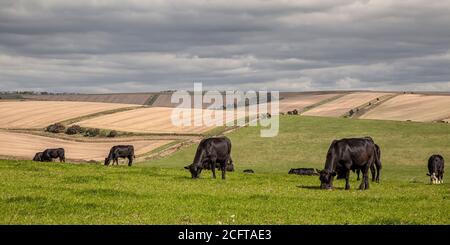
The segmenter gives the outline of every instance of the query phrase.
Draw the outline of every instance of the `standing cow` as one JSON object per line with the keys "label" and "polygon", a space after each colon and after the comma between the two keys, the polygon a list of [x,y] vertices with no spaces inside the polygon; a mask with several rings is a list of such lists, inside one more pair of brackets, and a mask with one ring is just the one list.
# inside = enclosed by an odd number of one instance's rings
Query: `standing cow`
{"label": "standing cow", "polygon": [[364,176],[359,188],[362,190],[369,189],[368,172],[375,158],[375,144],[371,137],[365,137],[363,138],[351,138],[338,140],[334,140],[331,144],[328,150],[324,170],[319,172],[320,176],[321,186],[322,189],[332,189],[332,184],[334,177],[338,174],[345,176],[346,182],[345,190],[350,189],[349,178],[351,170],[360,169]]}
{"label": "standing cow", "polygon": [[[376,154],[374,163],[371,165],[370,170],[372,177],[372,182],[374,182],[379,183],[380,179],[380,173],[382,168],[381,157],[381,151],[379,145],[375,144],[375,154]],[[358,182],[360,179],[360,169],[356,169],[357,177]]]}
{"label": "standing cow", "polygon": [[430,176],[430,183],[433,184],[438,184],[443,183],[444,165],[444,158],[440,155],[433,155],[429,158],[428,163],[428,168],[429,172],[426,176]]}
{"label": "standing cow", "polygon": [[205,165],[209,165],[210,168],[213,174],[213,178],[216,178],[215,170],[216,166],[216,162],[220,164],[220,168],[222,172],[222,179],[225,179],[226,174],[226,170],[227,164],[234,165],[231,156],[231,141],[226,137],[219,137],[215,138],[211,138],[203,139],[198,146],[194,159],[193,163],[184,168],[190,171],[192,178],[199,178],[201,172]]}
{"label": "standing cow", "polygon": [[[40,156],[40,161],[43,162],[50,162],[54,159],[59,158],[60,163],[61,162],[65,162],[65,150],[62,148],[57,148],[55,149],[46,149]],[[38,157],[39,159],[39,153],[37,153]],[[35,157],[36,159],[36,156]]]}
{"label": "standing cow", "polygon": [[117,146],[113,146],[110,151],[108,156],[105,160],[104,165],[108,166],[112,160],[113,162],[113,166],[115,162],[117,166],[118,164],[118,159],[121,158],[128,158],[128,166],[132,166],[133,160],[135,157],[134,150],[134,146],[130,145],[119,145]]}

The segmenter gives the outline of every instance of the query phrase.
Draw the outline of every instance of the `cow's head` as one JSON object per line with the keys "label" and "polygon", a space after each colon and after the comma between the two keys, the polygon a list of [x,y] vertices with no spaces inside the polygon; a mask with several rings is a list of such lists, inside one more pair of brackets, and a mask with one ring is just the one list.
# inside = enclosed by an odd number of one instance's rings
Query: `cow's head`
{"label": "cow's head", "polygon": [[321,182],[320,188],[323,189],[332,189],[332,183],[333,181],[335,175],[336,177],[336,172],[333,171],[333,172],[326,170],[321,170],[323,171],[319,171],[319,178]]}
{"label": "cow's head", "polygon": [[201,177],[200,176],[200,175],[202,168],[195,165],[196,164],[191,164],[190,165],[183,167],[188,170],[189,170],[193,179]]}
{"label": "cow's head", "polygon": [[105,158],[104,165],[108,166],[110,163],[110,159],[109,158]]}
{"label": "cow's head", "polygon": [[427,173],[427,176],[430,176],[430,184],[438,184],[439,182],[438,178],[436,177],[436,173],[432,173],[432,174]]}
{"label": "cow's head", "polygon": [[235,171],[234,166],[234,164],[230,163],[231,164],[227,164],[226,167],[226,171],[233,172]]}

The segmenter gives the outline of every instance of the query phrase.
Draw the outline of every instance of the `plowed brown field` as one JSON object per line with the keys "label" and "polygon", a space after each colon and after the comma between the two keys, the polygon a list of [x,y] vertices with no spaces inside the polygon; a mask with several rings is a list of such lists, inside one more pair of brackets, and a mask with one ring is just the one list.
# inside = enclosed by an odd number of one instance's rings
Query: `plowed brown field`
{"label": "plowed brown field", "polygon": [[137,105],[105,103],[81,102],[65,102],[43,101],[16,101],[12,102],[4,102],[0,103],[0,128],[42,128],[47,126],[50,124],[78,117],[105,111],[128,107]]}
{"label": "plowed brown field", "polygon": [[359,118],[371,119],[394,120],[399,120],[403,121],[407,120],[428,122],[426,121],[444,120],[450,117],[450,96],[427,95],[413,94],[401,94],[389,100],[363,115]]}
{"label": "plowed brown field", "polygon": [[369,102],[375,99],[388,94],[389,93],[367,92],[357,92],[348,94],[335,100],[329,102],[314,108],[310,110],[305,112],[304,115],[317,116],[334,117],[338,117],[343,115],[350,110]]}
{"label": "plowed brown field", "polygon": [[42,151],[48,148],[54,148],[61,147],[65,148],[67,159],[78,160],[91,160],[102,161],[107,155],[111,147],[115,145],[128,144],[134,145],[136,155],[144,154],[156,148],[171,142],[171,140],[146,140],[126,141],[122,142],[118,141],[104,142],[80,142],[51,138],[27,134],[0,131],[0,155],[27,159],[31,160],[36,152]]}

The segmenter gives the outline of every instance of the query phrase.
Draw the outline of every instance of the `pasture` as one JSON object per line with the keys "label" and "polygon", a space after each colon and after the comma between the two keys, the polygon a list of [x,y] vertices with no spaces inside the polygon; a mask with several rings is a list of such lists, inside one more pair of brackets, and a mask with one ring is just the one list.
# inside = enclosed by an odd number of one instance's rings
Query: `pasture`
{"label": "pasture", "polygon": [[[441,153],[446,159],[450,159],[450,127],[446,124],[421,123],[290,116],[283,116],[280,120],[280,135],[274,138],[259,138],[259,128],[245,127],[228,134],[233,143],[232,155],[235,162],[236,172],[227,174],[227,180],[213,180],[209,171],[202,172],[202,179],[192,180],[183,166],[193,161],[195,146],[191,146],[165,158],[137,164],[133,167],[109,167],[85,164],[35,163],[27,161],[0,161],[0,223],[5,224],[450,224],[450,188],[445,176],[443,185],[430,185],[426,172],[426,160],[433,153]],[[322,168],[329,143],[335,138],[371,135],[382,148],[383,169],[380,184],[372,183],[368,191],[357,191],[356,175],[352,174],[351,191],[343,190],[344,180],[334,181],[335,190],[330,191],[320,190],[318,176],[304,177],[286,174],[291,167],[311,167]],[[241,171],[248,168],[255,170],[255,174],[245,174]]]}

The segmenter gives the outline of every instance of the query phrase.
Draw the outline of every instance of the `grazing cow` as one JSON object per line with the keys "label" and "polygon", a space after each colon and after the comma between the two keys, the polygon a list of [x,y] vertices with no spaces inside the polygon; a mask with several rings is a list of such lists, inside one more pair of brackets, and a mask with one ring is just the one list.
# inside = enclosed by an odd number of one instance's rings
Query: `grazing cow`
{"label": "grazing cow", "polygon": [[47,149],[43,152],[42,153],[41,158],[40,158],[42,162],[50,162],[54,159],[59,158],[60,163],[61,162],[65,162],[65,150],[62,148],[57,148],[55,149]]}
{"label": "grazing cow", "polygon": [[42,158],[43,152],[40,152],[36,153],[33,159],[33,161],[41,162],[42,160]]}
{"label": "grazing cow", "polygon": [[[376,143],[375,146],[376,155],[374,163],[371,165],[370,169],[372,177],[372,182],[374,182],[379,183],[380,179],[380,173],[382,168],[381,159],[381,152],[380,148]],[[357,180],[360,180],[360,169],[358,169],[356,170],[357,176]]]}
{"label": "grazing cow", "polygon": [[314,175],[319,175],[319,173],[317,173],[321,170],[317,170],[313,168],[291,168],[288,174],[305,175],[311,176]]}
{"label": "grazing cow", "polygon": [[365,137],[363,138],[351,138],[338,140],[334,140],[331,144],[328,150],[324,170],[319,172],[321,184],[321,189],[332,189],[332,184],[334,177],[338,173],[345,176],[346,182],[345,190],[350,189],[349,178],[351,170],[361,169],[363,174],[363,179],[359,188],[362,190],[369,189],[368,172],[375,158],[375,144],[370,137]]}
{"label": "grazing cow", "polygon": [[128,166],[132,166],[133,160],[135,157],[134,150],[134,146],[130,145],[118,145],[112,147],[107,158],[105,158],[105,160],[104,165],[108,166],[112,160],[113,162],[113,166],[115,162],[116,164],[117,166],[118,164],[118,159],[121,158],[128,158]]}
{"label": "grazing cow", "polygon": [[232,165],[233,163],[230,153],[231,153],[231,141],[226,137],[219,137],[215,138],[211,138],[203,139],[198,146],[194,159],[193,163],[185,167],[185,169],[188,169],[191,173],[192,178],[199,178],[201,172],[205,165],[209,165],[211,170],[213,174],[213,178],[216,178],[215,170],[216,166],[216,162],[220,164],[220,168],[222,172],[222,179],[225,179],[226,173],[226,166],[228,163]]}
{"label": "grazing cow", "polygon": [[253,174],[255,172],[251,169],[246,169],[242,171],[245,173]]}
{"label": "grazing cow", "polygon": [[292,111],[288,111],[287,114],[289,115],[293,115],[293,112]]}
{"label": "grazing cow", "polygon": [[444,158],[440,155],[433,155],[429,158],[428,163],[428,168],[429,172],[426,176],[430,176],[430,183],[433,184],[438,184],[443,183],[444,165]]}

